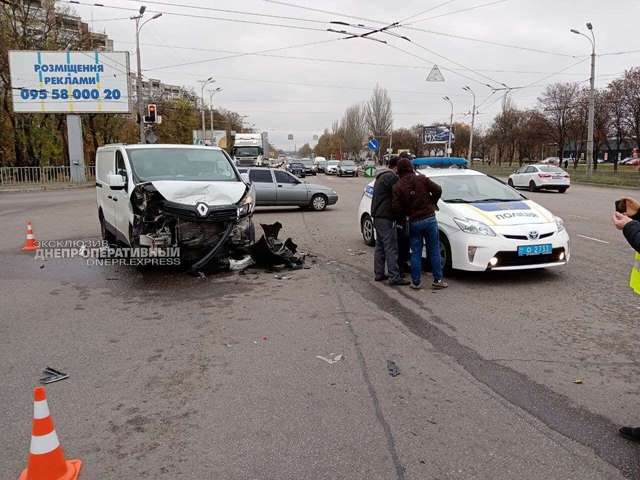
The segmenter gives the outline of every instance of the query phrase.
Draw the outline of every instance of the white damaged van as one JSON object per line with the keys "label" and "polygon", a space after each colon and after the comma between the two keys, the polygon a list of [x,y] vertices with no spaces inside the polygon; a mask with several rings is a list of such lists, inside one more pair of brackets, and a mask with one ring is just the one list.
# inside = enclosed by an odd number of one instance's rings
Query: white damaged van
{"label": "white damaged van", "polygon": [[96,184],[98,215],[103,239],[112,243],[118,242],[131,247],[145,247],[152,250],[179,246],[182,259],[197,268],[203,267],[215,258],[226,257],[254,243],[255,235],[252,220],[255,204],[255,192],[249,181],[241,176],[228,154],[218,147],[161,144],[157,145],[136,145],[114,144],[98,148],[96,155]]}

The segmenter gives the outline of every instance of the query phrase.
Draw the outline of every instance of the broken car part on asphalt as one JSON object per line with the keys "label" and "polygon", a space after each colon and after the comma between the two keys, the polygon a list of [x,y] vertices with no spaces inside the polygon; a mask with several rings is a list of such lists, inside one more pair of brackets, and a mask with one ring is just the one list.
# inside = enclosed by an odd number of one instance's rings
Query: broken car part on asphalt
{"label": "broken car part on asphalt", "polygon": [[270,269],[275,267],[282,266],[292,269],[300,269],[304,267],[304,255],[297,253],[297,245],[293,242],[291,238],[287,238],[284,242],[278,238],[279,233],[282,228],[282,224],[278,221],[273,224],[261,224],[264,233],[260,239],[254,245],[249,248],[250,253],[256,265],[262,267]]}
{"label": "broken car part on asphalt", "polygon": [[69,377],[69,375],[65,373],[59,371],[47,366],[42,372],[44,376],[40,378],[40,384],[48,384],[63,380]]}

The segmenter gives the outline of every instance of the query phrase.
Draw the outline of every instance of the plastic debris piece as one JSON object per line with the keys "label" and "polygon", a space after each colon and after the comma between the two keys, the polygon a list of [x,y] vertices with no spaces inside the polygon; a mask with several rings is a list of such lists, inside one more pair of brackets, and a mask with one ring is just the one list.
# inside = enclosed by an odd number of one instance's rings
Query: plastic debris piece
{"label": "plastic debris piece", "polygon": [[583,384],[583,380],[579,378],[578,378],[576,379],[575,379],[573,383],[576,384]]}
{"label": "plastic debris piece", "polygon": [[398,366],[395,362],[391,360],[387,360],[387,367],[389,375],[393,377],[400,375],[400,371]]}
{"label": "plastic debris piece", "polygon": [[343,354],[338,354],[336,355],[332,353],[332,354],[328,355],[332,358],[327,358],[323,356],[317,355],[316,358],[320,359],[326,362],[331,365],[340,361],[343,359]]}
{"label": "plastic debris piece", "polygon": [[43,377],[40,378],[40,384],[48,384],[63,380],[69,377],[69,375],[60,371],[59,371],[47,366],[43,371]]}

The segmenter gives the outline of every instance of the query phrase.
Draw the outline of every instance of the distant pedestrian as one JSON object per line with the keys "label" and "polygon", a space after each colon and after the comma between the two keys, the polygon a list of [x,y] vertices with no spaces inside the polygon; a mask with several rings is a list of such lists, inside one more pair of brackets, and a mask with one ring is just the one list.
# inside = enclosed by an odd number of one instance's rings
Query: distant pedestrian
{"label": "distant pedestrian", "polygon": [[447,288],[448,284],[443,280],[442,262],[439,245],[439,233],[437,220],[435,214],[438,208],[437,203],[442,193],[441,187],[425,176],[414,171],[411,161],[407,158],[400,158],[397,171],[400,178],[393,188],[393,208],[394,214],[409,217],[410,246],[411,250],[411,266],[412,288],[421,289],[422,258],[423,246],[426,246],[428,258],[429,258],[434,279],[432,287],[436,289]]}
{"label": "distant pedestrian", "polygon": [[393,187],[398,180],[396,172],[398,160],[396,156],[389,160],[389,168],[380,170],[376,176],[372,200],[371,211],[376,235],[374,259],[374,267],[375,281],[383,281],[388,279],[390,285],[409,285],[409,281],[404,279],[398,265],[398,247],[396,225],[396,219],[392,207]]}

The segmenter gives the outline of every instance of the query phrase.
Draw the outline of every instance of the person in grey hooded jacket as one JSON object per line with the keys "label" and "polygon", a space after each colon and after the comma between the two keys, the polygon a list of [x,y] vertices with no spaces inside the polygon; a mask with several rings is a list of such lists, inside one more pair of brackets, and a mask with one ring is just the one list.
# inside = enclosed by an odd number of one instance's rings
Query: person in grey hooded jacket
{"label": "person in grey hooded jacket", "polygon": [[371,215],[373,219],[376,237],[374,260],[374,267],[375,281],[383,281],[388,279],[390,285],[408,285],[409,281],[404,279],[398,265],[398,246],[396,224],[396,217],[392,208],[392,197],[393,187],[398,179],[396,172],[398,158],[391,158],[389,162],[389,168],[381,171],[376,175],[371,207]]}

